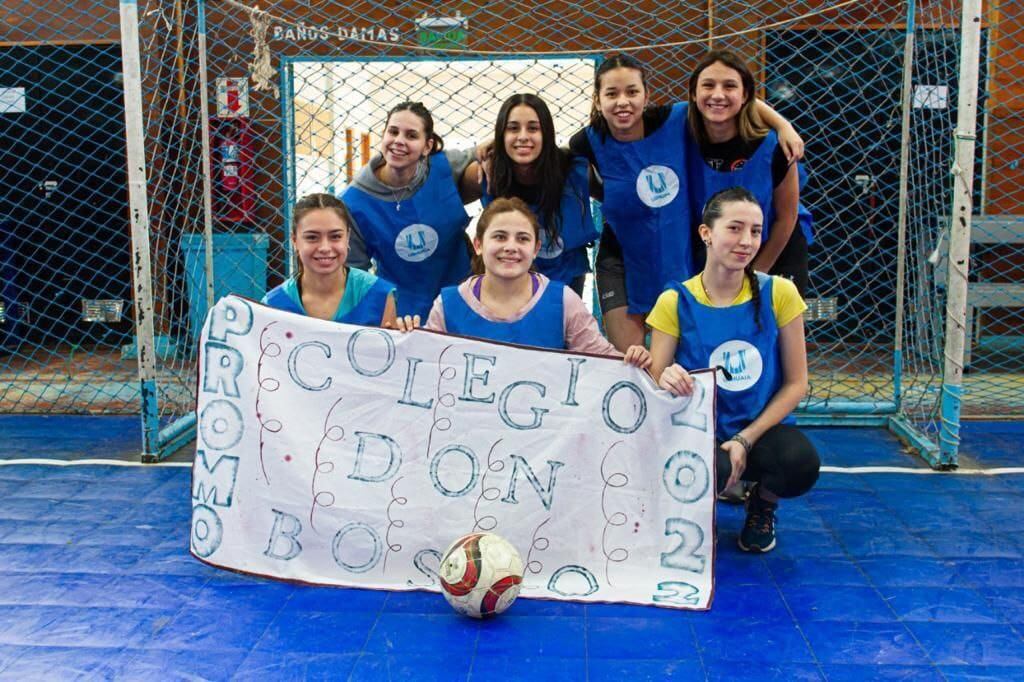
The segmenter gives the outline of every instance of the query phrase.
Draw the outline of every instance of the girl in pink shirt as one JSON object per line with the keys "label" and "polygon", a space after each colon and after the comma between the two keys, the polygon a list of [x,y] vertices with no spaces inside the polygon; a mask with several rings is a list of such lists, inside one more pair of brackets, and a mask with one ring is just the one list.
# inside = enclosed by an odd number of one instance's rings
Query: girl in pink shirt
{"label": "girl in pink shirt", "polygon": [[[595,319],[586,309],[581,298],[568,286],[531,271],[540,246],[538,221],[526,204],[517,198],[501,198],[491,203],[481,215],[473,242],[476,255],[473,262],[474,275],[457,286],[445,288],[434,302],[425,329],[482,338],[502,342],[624,358],[625,362],[643,368],[650,366],[650,353],[641,345],[630,346],[624,354],[619,352],[600,333]],[[398,319],[399,328],[407,331],[421,324],[418,316],[406,316]]]}

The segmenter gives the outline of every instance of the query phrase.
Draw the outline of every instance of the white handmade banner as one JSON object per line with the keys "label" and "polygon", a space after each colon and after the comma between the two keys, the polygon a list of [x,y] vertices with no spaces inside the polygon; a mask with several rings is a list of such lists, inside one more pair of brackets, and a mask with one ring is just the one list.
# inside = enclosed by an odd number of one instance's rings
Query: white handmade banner
{"label": "white handmade banner", "polygon": [[456,537],[479,530],[499,533],[519,549],[525,562],[522,597],[642,603],[684,608],[708,608],[713,592],[714,538],[714,373],[698,371],[693,398],[680,399],[656,388],[649,375],[616,359],[529,349],[422,331],[408,334],[332,323],[281,312],[233,296],[224,298],[210,311],[200,346],[197,450],[193,471],[192,554],[215,566],[303,582],[390,589],[437,589],[440,554]]}

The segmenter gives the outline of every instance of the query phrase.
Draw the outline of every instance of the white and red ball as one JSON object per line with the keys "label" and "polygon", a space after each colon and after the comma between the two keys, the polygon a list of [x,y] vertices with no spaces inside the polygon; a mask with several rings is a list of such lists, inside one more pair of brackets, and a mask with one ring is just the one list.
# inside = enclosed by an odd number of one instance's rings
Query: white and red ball
{"label": "white and red ball", "polygon": [[449,547],[442,557],[439,570],[442,592],[445,598],[457,612],[476,618],[486,618],[502,613],[516,600],[520,589],[523,573],[523,563],[519,553],[507,540],[495,534],[479,532],[460,537]]}

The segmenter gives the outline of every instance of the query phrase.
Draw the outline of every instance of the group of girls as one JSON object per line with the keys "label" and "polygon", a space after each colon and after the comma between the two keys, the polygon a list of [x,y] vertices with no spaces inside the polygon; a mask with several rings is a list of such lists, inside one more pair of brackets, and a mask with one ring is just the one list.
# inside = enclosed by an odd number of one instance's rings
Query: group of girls
{"label": "group of girls", "polygon": [[[298,275],[267,294],[269,305],[330,320],[411,330],[424,321],[429,329],[541,347],[618,356],[650,372],[659,386],[677,395],[689,395],[694,384],[686,369],[716,367],[719,491],[742,480],[753,483],[738,544],[744,551],[770,551],[775,545],[775,511],[779,498],[805,494],[816,482],[820,461],[810,441],[793,426],[791,413],[808,389],[803,322],[810,220],[799,204],[801,140],[790,124],[754,96],[754,80],[746,66],[731,53],[710,52],[690,77],[690,102],[650,107],[646,72],[636,60],[622,55],[603,61],[596,73],[591,124],[571,138],[569,151],[557,148],[551,113],[537,95],[515,95],[505,102],[496,121],[493,154],[482,165],[475,150],[447,152],[426,107],[406,101],[388,112],[380,151],[340,198],[315,194],[296,203],[291,239],[300,264]],[[580,298],[588,264],[586,248],[597,239],[589,198],[600,197],[606,222],[598,250],[596,279],[609,340],[604,339]],[[472,240],[465,233],[470,219],[463,205],[478,199],[485,205]],[[377,276],[363,271],[373,260]],[[649,352],[644,344],[648,326],[651,330]]]}

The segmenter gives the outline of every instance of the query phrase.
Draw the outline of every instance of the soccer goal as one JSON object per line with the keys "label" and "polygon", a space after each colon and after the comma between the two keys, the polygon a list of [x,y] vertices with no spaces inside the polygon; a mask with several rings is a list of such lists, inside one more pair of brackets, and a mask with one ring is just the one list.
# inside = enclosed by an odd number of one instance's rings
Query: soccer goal
{"label": "soccer goal", "polygon": [[752,66],[760,96],[794,124],[807,142],[808,183],[802,197],[815,219],[806,321],[811,389],[798,417],[808,424],[888,426],[935,466],[955,466],[960,416],[1024,416],[1024,306],[1021,244],[1024,204],[1020,171],[1019,87],[1024,75],[1014,59],[1023,22],[1004,2],[982,11],[975,2],[861,4],[812,0],[786,4],[603,2],[464,4],[458,11],[412,2],[249,3],[238,0],[201,0],[195,3],[121,3],[121,10],[103,3],[74,3],[58,17],[42,6],[13,9],[0,37],[0,172],[5,191],[0,209],[0,266],[4,270],[0,318],[0,410],[7,412],[143,412],[146,458],[160,459],[189,437],[194,427],[196,342],[208,305],[229,291],[255,299],[292,271],[287,228],[293,199],[311,191],[341,192],[376,150],[387,110],[402,99],[420,100],[429,107],[448,148],[467,148],[492,135],[496,110],[511,92],[534,91],[548,101],[561,142],[588,122],[595,67],[605,55],[625,50],[647,66],[652,102],[685,101],[690,70],[707,48],[731,48]]}

